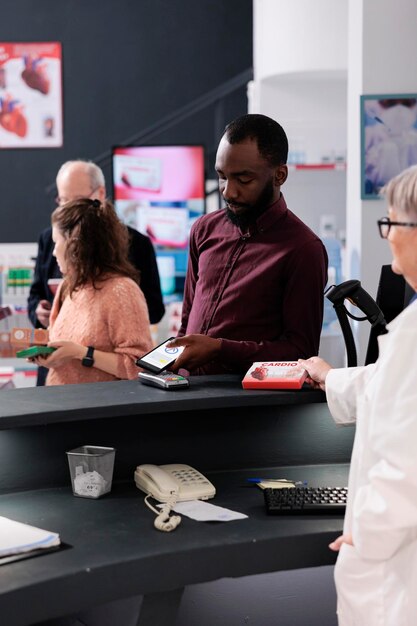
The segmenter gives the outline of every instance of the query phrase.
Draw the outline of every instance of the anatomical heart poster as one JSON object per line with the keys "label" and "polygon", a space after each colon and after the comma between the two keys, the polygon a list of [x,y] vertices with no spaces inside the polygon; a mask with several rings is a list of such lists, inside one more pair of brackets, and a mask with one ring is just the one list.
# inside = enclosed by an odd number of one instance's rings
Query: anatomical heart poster
{"label": "anatomical heart poster", "polygon": [[63,143],[62,112],[62,55],[61,44],[56,42],[34,43],[0,43],[0,148],[50,148],[61,147]]}

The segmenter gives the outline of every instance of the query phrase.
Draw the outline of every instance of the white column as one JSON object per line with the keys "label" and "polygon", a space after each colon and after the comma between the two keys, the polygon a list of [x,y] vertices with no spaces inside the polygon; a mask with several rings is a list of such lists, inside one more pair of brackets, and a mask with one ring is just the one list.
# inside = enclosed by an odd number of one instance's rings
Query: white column
{"label": "white column", "polygon": [[291,150],[301,151],[307,163],[319,163],[325,155],[346,154],[346,99],[347,39],[347,0],[254,0],[254,80],[248,91],[249,112],[269,115],[282,124],[288,136]]}
{"label": "white column", "polygon": [[[417,93],[417,0],[350,0],[348,26],[348,81],[347,208],[347,278],[359,278],[366,290],[375,297],[377,289],[381,265],[390,263],[391,257],[387,242],[382,241],[377,233],[376,220],[387,212],[385,200],[361,200],[360,95]],[[359,324],[358,341],[359,364],[364,362],[369,326],[365,324]]]}

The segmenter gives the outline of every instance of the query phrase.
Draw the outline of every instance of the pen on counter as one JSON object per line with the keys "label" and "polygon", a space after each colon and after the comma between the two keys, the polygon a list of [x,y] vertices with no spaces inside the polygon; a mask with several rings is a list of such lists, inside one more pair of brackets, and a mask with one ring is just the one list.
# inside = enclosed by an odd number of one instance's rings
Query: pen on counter
{"label": "pen on counter", "polygon": [[266,481],[275,482],[291,483],[297,486],[306,486],[308,485],[308,481],[293,481],[288,479],[266,478],[254,477],[250,477],[252,478],[247,478],[246,481],[252,483],[258,483]]}

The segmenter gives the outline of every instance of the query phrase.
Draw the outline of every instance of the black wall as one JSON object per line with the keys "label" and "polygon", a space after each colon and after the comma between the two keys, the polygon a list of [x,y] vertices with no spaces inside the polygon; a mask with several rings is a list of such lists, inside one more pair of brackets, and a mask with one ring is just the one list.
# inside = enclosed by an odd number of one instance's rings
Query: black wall
{"label": "black wall", "polygon": [[[48,225],[55,191],[52,187],[58,167],[67,159],[84,158],[95,160],[102,164],[111,193],[111,171],[108,153],[112,145],[119,144],[252,66],[252,0],[6,0],[2,5],[0,41],[61,41],[63,49],[64,144],[60,149],[0,149],[0,242],[19,242],[36,241],[41,230]],[[207,150],[207,174],[213,178],[214,156],[221,128],[231,119],[247,112],[246,88],[242,87],[218,105],[212,105],[165,131],[153,136],[149,143],[205,143]]]}

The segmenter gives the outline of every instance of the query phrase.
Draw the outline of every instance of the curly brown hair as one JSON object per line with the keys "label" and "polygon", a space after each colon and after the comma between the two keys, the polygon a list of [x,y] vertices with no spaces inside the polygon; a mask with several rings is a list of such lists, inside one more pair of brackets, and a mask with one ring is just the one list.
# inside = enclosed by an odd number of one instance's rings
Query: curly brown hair
{"label": "curly brown hair", "polygon": [[107,200],[103,203],[96,199],[84,198],[68,202],[60,206],[52,213],[51,222],[63,235],[67,241],[66,255],[67,271],[64,284],[65,292],[71,294],[89,282],[96,290],[100,287],[96,284],[103,280],[110,274],[117,274],[129,277],[139,283],[140,274],[128,259],[129,239],[129,233],[126,227],[119,219],[111,202]]}

